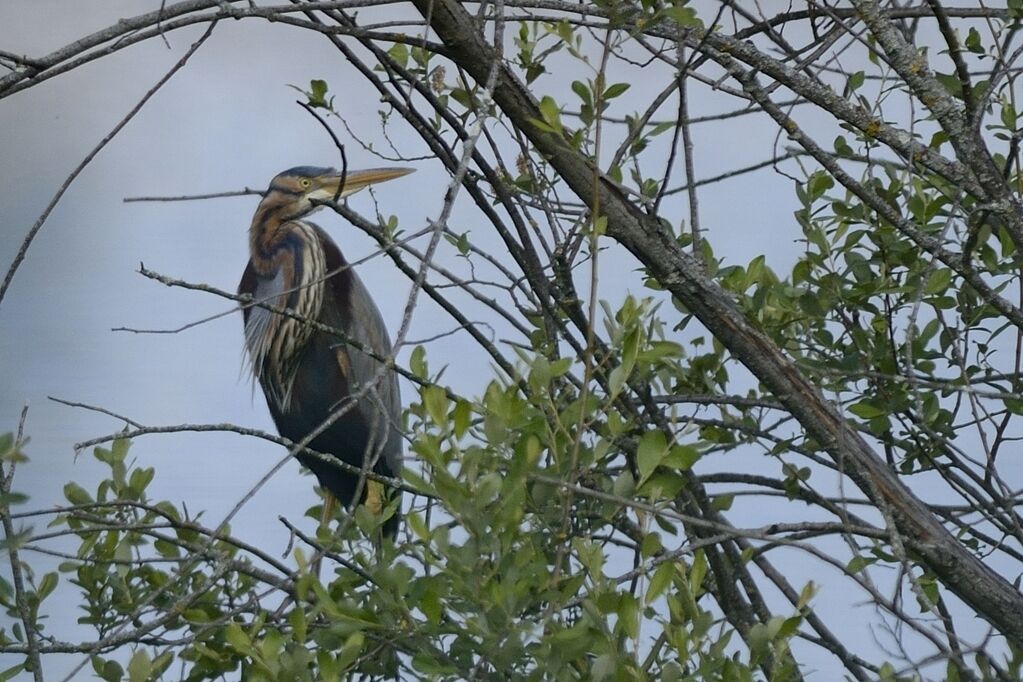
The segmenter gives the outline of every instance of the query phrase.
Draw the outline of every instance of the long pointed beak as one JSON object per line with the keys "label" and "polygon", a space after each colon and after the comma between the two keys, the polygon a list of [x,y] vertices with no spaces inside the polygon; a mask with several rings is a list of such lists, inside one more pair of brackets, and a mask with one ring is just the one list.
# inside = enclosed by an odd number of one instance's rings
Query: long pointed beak
{"label": "long pointed beak", "polygon": [[318,193],[323,195],[327,198],[335,198],[339,185],[343,180],[344,184],[337,199],[346,197],[359,191],[371,185],[381,183],[407,175],[414,172],[415,168],[380,168],[364,170],[350,170],[343,179],[341,173],[323,178],[323,185]]}

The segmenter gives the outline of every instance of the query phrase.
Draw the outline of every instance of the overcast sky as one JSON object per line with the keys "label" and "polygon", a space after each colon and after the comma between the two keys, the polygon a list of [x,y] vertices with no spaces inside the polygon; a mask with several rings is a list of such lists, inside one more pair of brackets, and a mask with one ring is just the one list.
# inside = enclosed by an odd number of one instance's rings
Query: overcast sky
{"label": "overcast sky", "polygon": [[[248,197],[184,203],[122,203],[126,196],[188,194],[264,186],[280,170],[297,165],[337,165],[336,153],[318,124],[294,104],[297,93],[287,86],[322,77],[330,83],[339,109],[358,136],[383,147],[378,97],[327,41],[285,25],[249,21],[220,23],[213,37],[77,179],[42,229],[0,309],[0,432],[14,429],[22,406],[29,404],[30,464],[19,471],[16,488],[30,495],[33,509],[61,503],[63,484],[74,479],[91,491],[103,472],[90,453],[74,459],[73,444],[123,427],[112,418],[50,402],[47,395],[101,406],[148,425],[225,422],[273,431],[265,405],[242,371],[241,321],[236,313],[178,334],[144,335],[110,331],[116,327],[170,329],[231,308],[230,303],[204,294],[163,287],[136,274],[140,263],[164,274],[233,291],[247,258],[246,232],[257,198]],[[0,101],[0,263],[5,271],[23,237],[70,171],[182,55],[203,26],[168,35],[169,47],[154,39]],[[208,511],[207,522],[213,524],[284,454],[278,447],[232,434],[146,437],[134,442],[132,455],[158,472],[150,495]],[[790,181],[768,170],[701,190],[701,217],[719,256],[743,264],[762,252],[782,275],[791,266],[798,229],[791,217],[796,204]],[[0,49],[39,56],[120,18],[160,7],[160,2],[5,0],[0,6]],[[741,122],[700,126],[695,144],[700,177],[706,177],[769,157],[776,129],[763,118],[748,117]],[[241,537],[270,537],[283,551],[285,535],[276,528],[278,514],[297,518],[314,502],[313,483],[295,464],[285,467],[243,511],[233,527]],[[404,229],[416,230],[438,215],[448,178],[437,162],[421,161],[416,174],[381,186],[374,194],[383,215],[397,214]],[[428,344],[431,366],[451,365],[444,379],[465,394],[477,394],[492,374],[488,360],[463,333]],[[375,258],[358,267],[393,333],[398,328],[409,287],[388,259]],[[616,305],[630,291],[643,295],[632,259],[615,251],[602,271],[602,293]],[[351,260],[373,253],[373,242],[332,214],[320,213],[316,218],[337,240]],[[414,316],[408,339],[429,338],[454,326],[436,308],[424,304]],[[451,227],[487,247],[498,243],[474,213],[459,208]],[[693,90],[692,115],[723,111],[736,106],[702,88]],[[427,153],[423,145],[399,120],[389,128],[393,141],[410,157]],[[629,99],[616,103],[615,114],[631,113],[629,101],[646,103],[662,82],[633,82]],[[348,157],[352,168],[388,165],[349,142]],[[368,217],[375,214],[374,197],[366,193],[352,198],[351,205]],[[538,91],[564,89],[563,73],[539,79]],[[676,221],[687,214],[680,194],[666,206]],[[758,514],[740,512],[734,522],[758,524]],[[800,512],[783,503],[772,521]],[[869,636],[868,630],[850,627],[851,636]]]}

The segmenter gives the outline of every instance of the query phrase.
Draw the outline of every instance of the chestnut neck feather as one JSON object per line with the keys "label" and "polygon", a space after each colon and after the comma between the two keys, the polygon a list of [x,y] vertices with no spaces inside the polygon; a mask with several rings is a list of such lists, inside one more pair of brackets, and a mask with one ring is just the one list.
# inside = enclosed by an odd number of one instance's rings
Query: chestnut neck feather
{"label": "chestnut neck feather", "polygon": [[251,311],[246,320],[246,335],[254,373],[264,388],[271,403],[284,412],[290,408],[293,388],[304,348],[313,336],[314,328],[305,321],[318,321],[325,296],[326,255],[317,229],[314,225],[295,219],[282,219],[280,212],[264,211],[261,204],[250,230],[250,264],[256,278],[253,295],[281,308],[289,308],[297,317],[273,314],[262,310]]}
{"label": "chestnut neck feather", "polygon": [[300,216],[288,214],[293,202],[290,197],[285,198],[271,192],[260,203],[253,217],[249,232],[250,256],[253,267],[261,276],[272,276],[281,265],[281,252],[279,247],[290,231],[289,223]]}

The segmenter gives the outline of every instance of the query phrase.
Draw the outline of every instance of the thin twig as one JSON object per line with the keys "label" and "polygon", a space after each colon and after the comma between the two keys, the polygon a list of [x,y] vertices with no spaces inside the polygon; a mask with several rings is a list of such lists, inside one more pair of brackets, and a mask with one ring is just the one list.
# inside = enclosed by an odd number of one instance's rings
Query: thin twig
{"label": "thin twig", "polygon": [[194,433],[213,432],[233,433],[244,436],[259,438],[303,453],[352,474],[359,475],[365,474],[367,478],[387,486],[421,496],[432,497],[430,493],[410,487],[397,478],[381,475],[363,467],[350,464],[329,454],[316,451],[304,446],[299,448],[295,441],[260,430],[227,423],[211,424],[190,423],[160,426],[146,426],[104,408],[52,398],[56,402],[103,413],[132,425],[133,429],[121,431],[75,443],[74,450],[79,451],[121,439],[131,440],[144,435],[190,432]]}
{"label": "thin twig", "polygon": [[74,181],[104,147],[110,142],[162,87],[175,74],[185,65],[203,43],[209,38],[217,24],[215,19],[208,27],[202,36],[197,40],[174,66],[155,84],[114,128],[91,150],[65,180],[24,238],[0,288],[0,302],[1,304],[17,270],[23,261],[31,244],[47,219]]}
{"label": "thin twig", "polygon": [[142,202],[168,202],[201,200],[219,198],[245,196],[263,196],[263,191],[252,189],[247,187],[242,190],[238,190],[194,195],[166,196],[154,196],[126,197],[122,198],[123,203]]}
{"label": "thin twig", "polygon": [[362,568],[338,554],[327,550],[322,544],[311,538],[296,527],[285,516],[278,516],[278,520],[295,536],[311,547],[317,552],[323,556],[332,559],[358,575],[366,581],[375,585],[377,584],[373,577]]}
{"label": "thin twig", "polygon": [[[13,526],[9,503],[0,502],[0,516],[7,544],[7,552],[11,568],[15,603],[24,631],[27,648],[27,666],[31,669],[35,682],[42,682],[43,677],[36,624],[32,609],[29,604],[21,561],[18,552],[18,542]],[[13,458],[6,472],[0,461],[0,493],[5,497],[10,494],[15,472],[16,462]],[[17,434],[14,445],[15,451],[19,450],[24,441],[24,427],[28,409],[27,404],[22,410]]]}
{"label": "thin twig", "polygon": [[295,101],[319,122],[329,135],[339,153],[342,167],[340,180],[332,199],[334,203],[338,202],[344,189],[348,173],[348,162],[345,148],[329,125],[315,110],[312,106],[307,103],[300,101]]}

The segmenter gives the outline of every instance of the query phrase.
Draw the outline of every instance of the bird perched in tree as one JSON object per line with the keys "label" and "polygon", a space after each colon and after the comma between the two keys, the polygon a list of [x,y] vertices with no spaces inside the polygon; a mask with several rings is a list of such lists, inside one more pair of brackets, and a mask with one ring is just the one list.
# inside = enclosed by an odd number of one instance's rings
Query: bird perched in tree
{"label": "bird perched in tree", "polygon": [[[239,293],[250,295],[254,302],[291,310],[293,317],[250,304],[244,308],[245,341],[254,376],[262,388],[279,434],[297,443],[316,432],[307,447],[362,469],[391,477],[399,477],[402,466],[399,389],[396,375],[380,360],[392,357],[391,343],[380,314],[369,293],[334,242],[320,227],[302,219],[320,207],[316,200],[337,200],[373,184],[404,176],[413,169],[389,168],[347,172],[344,177],[333,168],[297,167],[280,173],[272,180],[253,217],[249,233],[250,259],[239,285]],[[392,515],[384,522],[384,532],[393,537],[398,528],[400,493],[308,453],[298,453],[298,460],[312,470],[325,490],[324,521],[330,518],[334,497],[348,508],[362,502],[376,515],[383,513],[391,500],[398,499]],[[309,324],[310,319],[339,332],[335,333]]]}

